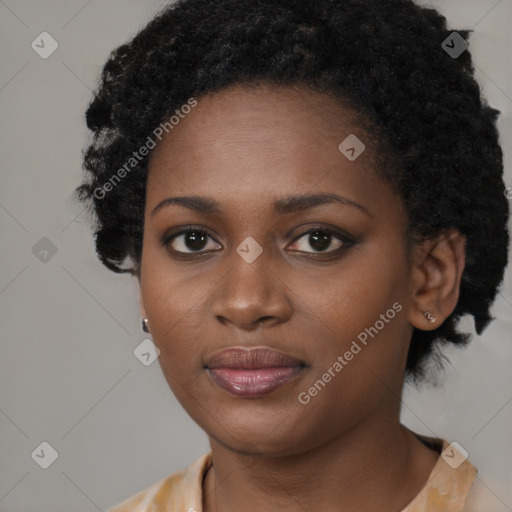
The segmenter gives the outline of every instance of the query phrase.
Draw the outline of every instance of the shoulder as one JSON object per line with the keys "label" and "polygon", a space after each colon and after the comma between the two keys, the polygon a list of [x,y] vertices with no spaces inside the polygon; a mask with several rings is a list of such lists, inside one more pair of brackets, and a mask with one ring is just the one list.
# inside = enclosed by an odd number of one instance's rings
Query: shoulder
{"label": "shoulder", "polygon": [[469,461],[467,452],[456,442],[449,442],[440,438],[432,438],[415,434],[427,444],[440,452],[440,456],[425,486],[413,501],[401,512],[509,512],[510,510],[498,496],[492,490],[500,487],[499,483],[489,475],[482,475],[474,465]]}
{"label": "shoulder", "polygon": [[477,473],[476,469],[467,458],[467,452],[456,442],[450,443],[444,439],[422,436],[415,434],[424,443],[438,451],[439,456],[424,486],[419,493],[402,512],[464,512],[466,499]]}
{"label": "shoulder", "polygon": [[170,510],[178,510],[199,509],[202,501],[202,479],[211,462],[211,452],[203,455],[185,469],[174,473],[160,480],[111,508],[106,512],[166,512]]}

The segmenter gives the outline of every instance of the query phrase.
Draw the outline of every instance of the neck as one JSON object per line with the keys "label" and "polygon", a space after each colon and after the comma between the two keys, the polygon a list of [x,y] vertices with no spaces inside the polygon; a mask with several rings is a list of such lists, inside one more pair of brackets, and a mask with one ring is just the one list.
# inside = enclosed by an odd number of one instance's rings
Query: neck
{"label": "neck", "polygon": [[341,505],[344,512],[358,512],[362,509],[367,510],[395,511],[403,509],[420,491],[425,484],[439,455],[425,446],[407,429],[397,421],[392,422],[360,424],[343,434],[309,451],[283,457],[253,456],[241,455],[210,439],[212,451],[212,465],[205,478],[203,503],[205,512],[228,512],[243,510],[247,512],[277,509],[286,512],[303,512],[307,510],[340,510]]}

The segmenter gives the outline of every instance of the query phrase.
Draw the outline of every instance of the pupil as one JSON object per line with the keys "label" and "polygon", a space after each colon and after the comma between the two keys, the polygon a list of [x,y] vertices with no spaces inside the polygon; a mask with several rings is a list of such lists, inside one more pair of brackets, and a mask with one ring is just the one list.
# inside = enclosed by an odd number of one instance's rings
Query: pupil
{"label": "pupil", "polygon": [[324,250],[329,247],[331,234],[325,233],[321,231],[317,231],[310,234],[310,245],[316,250],[320,251]]}
{"label": "pupil", "polygon": [[207,237],[206,237],[204,232],[199,232],[191,231],[186,234],[185,243],[187,247],[193,250],[202,250],[206,242]]}

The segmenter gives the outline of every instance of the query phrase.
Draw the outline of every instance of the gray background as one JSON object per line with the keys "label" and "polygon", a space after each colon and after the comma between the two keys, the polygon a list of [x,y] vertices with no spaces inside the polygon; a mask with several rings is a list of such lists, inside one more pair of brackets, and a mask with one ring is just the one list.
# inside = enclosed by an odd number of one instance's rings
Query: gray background
{"label": "gray background", "polygon": [[[110,51],[131,37],[166,2],[145,0],[74,0],[70,1],[0,0],[0,109],[2,118],[0,212],[1,245],[0,290],[1,351],[0,360],[0,512],[103,511],[169,474],[183,468],[209,449],[207,438],[180,407],[167,386],[157,362],[146,368],[132,352],[145,337],[140,328],[137,282],[131,277],[112,274],[96,260],[90,229],[79,206],[72,203],[71,194],[81,179],[81,151],[88,137],[83,116],[101,68]],[[438,379],[438,385],[417,390],[409,387],[405,389],[402,421],[415,431],[460,443],[479,470],[478,475],[496,504],[492,512],[512,511],[512,444],[509,437],[512,423],[512,385],[510,371],[512,348],[512,279],[510,270],[493,308],[495,322],[465,350],[450,349],[451,366]],[[505,154],[506,186],[512,186],[511,160],[512,78],[510,59],[511,48],[512,0],[440,0],[430,3],[446,15],[452,29],[475,28],[470,44],[480,84],[491,105],[503,112],[498,123]],[[43,30],[49,32],[60,46],[48,59],[42,59],[30,45]],[[44,441],[50,443],[60,455],[47,470],[39,467],[30,455]],[[41,261],[32,248],[46,236],[58,250]],[[472,321],[463,323],[472,332]]]}

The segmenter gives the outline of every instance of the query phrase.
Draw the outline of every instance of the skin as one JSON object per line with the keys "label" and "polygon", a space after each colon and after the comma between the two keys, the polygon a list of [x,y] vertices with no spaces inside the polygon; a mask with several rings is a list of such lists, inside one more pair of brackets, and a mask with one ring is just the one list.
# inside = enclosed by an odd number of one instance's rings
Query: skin
{"label": "skin", "polygon": [[[399,197],[375,172],[373,147],[349,107],[329,96],[297,85],[293,87],[260,85],[252,88],[234,86],[198,99],[198,105],[157,145],[151,158],[147,186],[143,250],[140,268],[141,311],[161,352],[159,362],[168,383],[185,410],[209,437],[214,462],[203,481],[203,509],[208,512],[279,510],[288,511],[339,510],[342,503],[344,512],[375,510],[395,512],[404,508],[424,486],[440,454],[426,447],[398,421],[407,353],[413,328],[434,329],[456,308],[464,262],[464,237],[453,231],[407,249],[405,238],[406,217]],[[205,359],[215,351],[232,346],[267,346],[304,360],[308,367],[293,380],[267,396],[255,398],[236,397],[216,385],[204,367]],[[365,329],[373,325],[396,301],[403,307],[308,404],[299,403],[298,394],[308,390]],[[363,207],[333,202],[286,213],[275,213],[271,207],[276,198],[315,193],[336,193]],[[151,212],[165,198],[195,195],[217,200],[224,213],[207,215],[174,203]],[[319,252],[308,236],[308,229],[325,227],[343,230],[356,241],[351,245],[333,236],[327,248]],[[199,250],[179,235],[165,247],[161,239],[172,230],[189,225],[207,232],[211,236]],[[366,144],[366,150],[354,161],[347,160],[337,147],[352,132]],[[252,264],[241,258],[235,249],[250,235],[264,250]],[[437,319],[433,324],[424,317],[427,310]]]}

